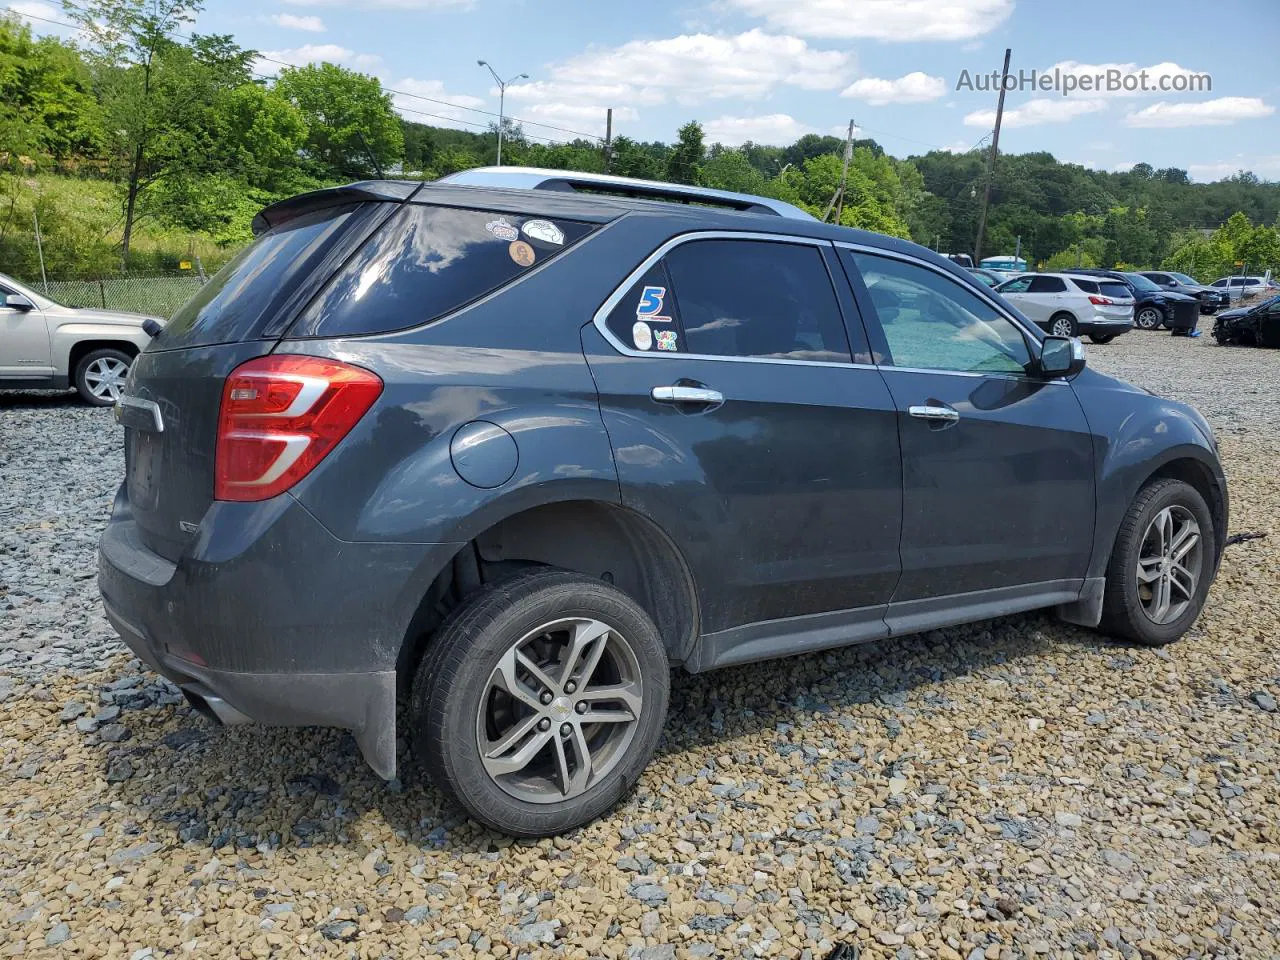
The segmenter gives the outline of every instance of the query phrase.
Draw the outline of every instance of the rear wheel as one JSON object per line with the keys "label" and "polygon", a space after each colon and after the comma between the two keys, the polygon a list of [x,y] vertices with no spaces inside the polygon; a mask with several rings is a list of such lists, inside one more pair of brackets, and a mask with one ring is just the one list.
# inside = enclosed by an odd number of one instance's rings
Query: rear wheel
{"label": "rear wheel", "polygon": [[1215,537],[1212,516],[1201,494],[1191,485],[1173,478],[1154,481],[1139,492],[1120,526],[1107,574],[1101,628],[1106,632],[1150,646],[1164,645],[1183,636],[1199,614],[1210,584],[1213,567]]}
{"label": "rear wheel", "polygon": [[1051,335],[1062,337],[1073,337],[1078,335],[1078,325],[1074,317],[1067,313],[1059,313],[1050,318],[1049,331]]}
{"label": "rear wheel", "polygon": [[132,362],[130,355],[118,349],[103,348],[91,351],[79,360],[74,373],[74,382],[78,393],[86,403],[97,406],[107,406],[115,403],[120,396]]}
{"label": "rear wheel", "polygon": [[1144,330],[1155,330],[1159,328],[1163,322],[1163,317],[1161,311],[1155,307],[1151,306],[1146,306],[1141,308],[1136,312],[1134,320],[1136,326]]}
{"label": "rear wheel", "polygon": [[1091,334],[1089,337],[1092,342],[1096,344],[1106,344],[1111,342],[1115,337],[1115,335],[1103,335]]}
{"label": "rear wheel", "polygon": [[481,589],[451,615],[441,627],[417,671],[412,692],[413,747],[433,780],[481,823],[515,836],[547,836],[578,827],[607,812],[634,786],[655,749],[665,715],[669,688],[668,664],[659,633],[649,617],[629,597],[602,581],[563,571],[537,570]]}

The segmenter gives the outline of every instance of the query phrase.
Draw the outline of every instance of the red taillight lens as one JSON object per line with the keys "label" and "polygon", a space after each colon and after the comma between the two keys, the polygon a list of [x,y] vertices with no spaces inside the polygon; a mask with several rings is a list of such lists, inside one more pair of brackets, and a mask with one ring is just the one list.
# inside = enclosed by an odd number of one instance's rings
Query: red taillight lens
{"label": "red taillight lens", "polygon": [[1115,305],[1115,302],[1111,299],[1107,297],[1094,295],[1090,295],[1088,298],[1091,303],[1095,305]]}
{"label": "red taillight lens", "polygon": [[293,355],[272,355],[245,362],[229,375],[224,385],[217,432],[214,497],[219,500],[256,501],[272,498],[301,480],[343,439],[378,398],[384,386],[380,378],[368,370],[331,360]]}

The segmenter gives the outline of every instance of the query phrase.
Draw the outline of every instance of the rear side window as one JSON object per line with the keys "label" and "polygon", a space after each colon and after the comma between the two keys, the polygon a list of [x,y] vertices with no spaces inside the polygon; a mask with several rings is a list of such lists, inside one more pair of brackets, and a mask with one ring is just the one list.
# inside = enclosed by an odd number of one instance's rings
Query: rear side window
{"label": "rear side window", "polygon": [[169,349],[253,339],[306,279],[352,222],[359,205],[348,204],[316,210],[297,217],[259,237],[224,266],[169,321],[152,349]]}
{"label": "rear side window", "polygon": [[692,241],[678,246],[667,255],[666,264],[678,307],[685,352],[713,356],[763,358],[851,363],[852,357],[839,306],[821,250],[811,245],[768,241],[716,239]]}
{"label": "rear side window", "polygon": [[343,336],[383,333],[419,325],[439,318],[498,289],[572,245],[594,229],[594,224],[409,203],[378,230],[329,282],[290,331],[290,336]]}
{"label": "rear side window", "polygon": [[1077,277],[1072,277],[1071,282],[1082,291],[1089,294],[1099,294],[1099,283],[1093,280]]}
{"label": "rear side window", "polygon": [[684,350],[675,312],[674,298],[670,293],[670,283],[663,263],[659,262],[652,267],[627,293],[608,316],[607,324],[614,337],[626,347],[638,350],[650,350],[673,352]]}

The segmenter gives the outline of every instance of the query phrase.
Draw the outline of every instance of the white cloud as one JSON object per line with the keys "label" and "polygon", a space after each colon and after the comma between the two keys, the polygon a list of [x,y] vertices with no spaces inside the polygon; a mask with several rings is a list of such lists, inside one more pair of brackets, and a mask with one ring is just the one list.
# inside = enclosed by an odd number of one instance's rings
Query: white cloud
{"label": "white cloud", "polygon": [[443,9],[470,9],[476,0],[282,0],[286,4],[294,6],[376,8],[410,11],[419,11]]}
{"label": "white cloud", "polygon": [[491,118],[463,108],[483,108],[486,102],[482,97],[453,93],[446,90],[442,81],[404,78],[387,85],[393,89],[403,92],[392,95],[393,105],[410,120],[437,126],[467,127],[475,123],[485,123]]}
{"label": "white cloud", "polygon": [[[1105,100],[1095,99],[1040,98],[1027,101],[1018,107],[1004,110],[1003,125],[1007,128],[1031,126],[1047,123],[1065,122],[1084,114],[1105,110],[1107,105]],[[976,127],[994,127],[996,111],[988,109],[969,113],[962,119],[965,125]]]}
{"label": "white cloud", "polygon": [[[1040,73],[1045,76],[1053,76],[1056,70],[1065,77],[1072,77],[1075,81],[1088,83],[1089,90],[1079,86],[1069,93],[1097,97],[1129,97],[1188,92],[1209,92],[1212,84],[1207,80],[1190,80],[1207,76],[1203,71],[1194,71],[1172,62],[1163,62],[1143,67],[1133,62],[1123,63],[1101,63],[1091,64],[1068,60],[1058,62]],[[1108,85],[1118,85],[1120,89],[1108,89]],[[1134,89],[1124,89],[1127,83]]]}
{"label": "white cloud", "polygon": [[988,33],[1001,25],[1013,10],[1015,0],[785,0],[728,0],[730,5],[750,15],[764,18],[771,26],[800,36],[843,39],[866,38],[888,41],[966,40]]}
{"label": "white cloud", "polygon": [[1249,171],[1263,178],[1274,179],[1280,176],[1280,154],[1250,158],[1239,155],[1232,161],[1203,164],[1190,164],[1186,170],[1194,179],[1202,181],[1212,181],[1231,176],[1242,170]]}
{"label": "white cloud", "polygon": [[942,78],[929,75],[919,70],[893,80],[871,77],[860,78],[843,91],[840,96],[863,100],[872,105],[883,105],[893,103],[914,103],[925,102],[942,97],[946,92],[946,84]]}
{"label": "white cloud", "polygon": [[956,141],[950,145],[941,148],[949,153],[956,154],[963,154],[975,149],[975,144],[964,141]]}
{"label": "white cloud", "polygon": [[299,15],[284,13],[271,15],[269,20],[281,28],[294,29],[310,32],[326,32],[326,27],[319,16]]}
{"label": "white cloud", "polygon": [[296,48],[263,51],[255,68],[259,73],[273,75],[277,72],[281,63],[293,66],[302,66],[312,63],[329,62],[356,70],[369,71],[377,69],[382,63],[381,57],[374,54],[362,54],[336,44],[307,44]]}
{"label": "white cloud", "polygon": [[1242,119],[1253,119],[1271,115],[1275,108],[1256,97],[1223,97],[1206,101],[1183,103],[1174,103],[1162,101],[1127,115],[1124,122],[1131,127],[1162,127],[1167,128],[1230,124]]}
{"label": "white cloud", "polygon": [[1137,165],[1137,161],[1124,161],[1113,164],[1111,168],[1113,172],[1122,173],[1126,173],[1133,169],[1133,167]]}
{"label": "white cloud", "polygon": [[[763,144],[789,144],[805,134],[817,132],[814,128],[798,121],[789,115],[782,113],[747,117],[723,116],[703,123],[706,141],[736,147],[747,141]],[[842,135],[848,131],[841,130]]]}
{"label": "white cloud", "polygon": [[17,0],[7,5],[7,9],[21,15],[47,20],[65,21],[65,15],[62,11],[48,4],[31,0]]}
{"label": "white cloud", "polygon": [[688,34],[659,40],[637,40],[615,47],[592,49],[550,67],[546,77],[508,87],[507,96],[515,114],[602,134],[606,108],[615,107],[615,123],[638,119],[637,109],[675,102],[682,106],[694,106],[710,100],[734,97],[761,98],[782,84],[808,90],[831,90],[846,82],[852,69],[852,58],[844,52],[813,50],[801,39],[753,30],[735,35]]}

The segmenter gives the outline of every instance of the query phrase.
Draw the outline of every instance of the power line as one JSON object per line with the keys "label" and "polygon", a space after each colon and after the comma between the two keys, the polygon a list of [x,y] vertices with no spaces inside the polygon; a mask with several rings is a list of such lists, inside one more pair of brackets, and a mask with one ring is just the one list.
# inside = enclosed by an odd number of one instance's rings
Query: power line
{"label": "power line", "polygon": [[[500,117],[498,113],[475,107],[459,104],[406,91],[383,87],[386,92],[399,96],[408,97],[435,104],[494,117]],[[588,133],[515,116],[509,118],[523,125],[529,125],[553,130],[603,142],[603,138],[596,134]],[[28,19],[78,30],[78,25],[42,17],[9,8],[8,11]],[[258,60],[284,67],[296,68],[297,64],[282,61],[262,55],[261,52],[255,51]],[[175,32],[168,34],[178,39],[190,41],[191,37]],[[456,119],[417,111],[409,111],[448,120]],[[565,143],[544,137],[533,137],[555,143]],[[255,74],[263,79],[273,79],[268,76]],[[476,127],[484,124],[471,124]]]}

